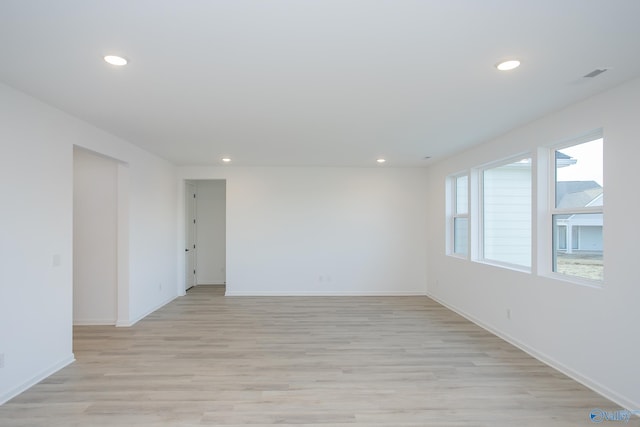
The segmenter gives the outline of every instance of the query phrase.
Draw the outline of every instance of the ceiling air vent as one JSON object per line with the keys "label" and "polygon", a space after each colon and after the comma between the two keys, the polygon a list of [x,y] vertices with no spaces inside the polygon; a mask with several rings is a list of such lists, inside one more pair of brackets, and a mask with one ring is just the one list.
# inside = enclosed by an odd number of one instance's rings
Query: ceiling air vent
{"label": "ceiling air vent", "polygon": [[596,69],[585,75],[582,77],[588,78],[592,78],[596,77],[601,74],[608,70],[606,68],[604,69]]}

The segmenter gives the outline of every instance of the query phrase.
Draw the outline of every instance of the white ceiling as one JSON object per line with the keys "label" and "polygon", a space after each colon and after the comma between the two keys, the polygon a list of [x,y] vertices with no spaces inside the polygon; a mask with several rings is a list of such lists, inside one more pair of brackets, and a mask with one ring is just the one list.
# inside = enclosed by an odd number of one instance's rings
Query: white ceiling
{"label": "white ceiling", "polygon": [[[640,0],[224,0],[0,0],[0,80],[177,164],[218,164],[223,155],[232,156],[234,165],[278,165],[375,166],[376,157],[386,157],[388,166],[426,166],[436,159],[504,133],[510,129],[640,75]],[[523,66],[506,74],[493,68],[500,59],[518,57]],[[112,53],[127,57],[131,64],[121,69],[105,64],[101,56]],[[581,77],[597,68],[611,68],[593,80]]]}

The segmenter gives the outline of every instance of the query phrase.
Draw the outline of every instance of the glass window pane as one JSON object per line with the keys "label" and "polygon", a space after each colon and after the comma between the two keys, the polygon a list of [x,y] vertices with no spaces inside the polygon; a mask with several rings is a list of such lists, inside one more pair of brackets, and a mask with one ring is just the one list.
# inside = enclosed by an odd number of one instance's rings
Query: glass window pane
{"label": "glass window pane", "polygon": [[454,253],[458,254],[467,255],[468,251],[468,218],[454,218]]}
{"label": "glass window pane", "polygon": [[603,214],[567,214],[565,215],[553,215],[554,248],[553,253],[553,271],[562,274],[599,281],[603,281]]}
{"label": "glass window pane", "polygon": [[456,214],[468,214],[468,176],[461,176],[456,178]]}
{"label": "glass window pane", "polygon": [[603,140],[601,138],[592,141],[557,150],[555,150],[556,204],[557,209],[569,209],[603,205]]}
{"label": "glass window pane", "polygon": [[527,267],[531,267],[531,212],[532,208],[531,183],[531,159],[524,159],[513,163],[485,170],[483,174],[483,255],[485,259],[503,262]]}

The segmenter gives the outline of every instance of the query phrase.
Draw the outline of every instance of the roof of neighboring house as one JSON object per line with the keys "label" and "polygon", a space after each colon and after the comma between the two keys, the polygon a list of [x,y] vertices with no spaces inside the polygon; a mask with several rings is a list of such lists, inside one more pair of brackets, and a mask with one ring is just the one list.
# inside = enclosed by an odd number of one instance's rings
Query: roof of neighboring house
{"label": "roof of neighboring house", "polygon": [[556,150],[555,155],[555,163],[557,168],[561,168],[573,165],[577,163],[577,159],[574,158],[566,154]]}
{"label": "roof of neighboring house", "polygon": [[556,189],[557,208],[582,207],[586,207],[603,193],[603,188],[596,181],[558,181]]}
{"label": "roof of neighboring house", "polygon": [[559,151],[556,151],[555,153],[556,159],[572,159],[572,157],[566,154]]}

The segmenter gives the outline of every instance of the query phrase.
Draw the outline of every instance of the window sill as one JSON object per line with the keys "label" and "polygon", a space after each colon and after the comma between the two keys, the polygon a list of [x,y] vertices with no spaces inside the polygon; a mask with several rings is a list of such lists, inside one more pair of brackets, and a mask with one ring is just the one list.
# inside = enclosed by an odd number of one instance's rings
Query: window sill
{"label": "window sill", "polygon": [[478,263],[509,270],[523,273],[532,274],[532,271],[530,267],[521,266],[513,264],[498,262],[500,261],[496,261],[484,259],[480,259],[473,261]]}
{"label": "window sill", "polygon": [[572,276],[554,272],[549,272],[551,273],[539,274],[540,277],[544,277],[550,279],[556,280],[581,286],[588,287],[596,289],[603,289],[604,281],[593,280],[579,277],[577,276]]}
{"label": "window sill", "polygon": [[448,253],[447,256],[458,259],[462,260],[469,261],[469,259],[468,255],[464,255],[455,253]]}

